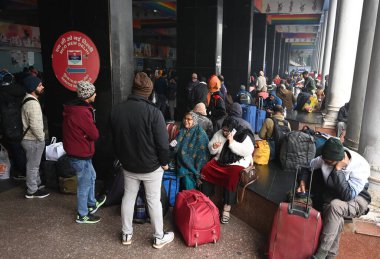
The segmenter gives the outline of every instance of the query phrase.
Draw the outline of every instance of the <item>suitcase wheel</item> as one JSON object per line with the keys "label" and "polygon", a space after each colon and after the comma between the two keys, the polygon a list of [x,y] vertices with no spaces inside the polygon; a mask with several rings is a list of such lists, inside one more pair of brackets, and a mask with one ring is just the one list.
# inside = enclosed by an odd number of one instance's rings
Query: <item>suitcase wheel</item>
{"label": "suitcase wheel", "polygon": [[213,243],[216,244],[217,242],[216,238],[214,238]]}

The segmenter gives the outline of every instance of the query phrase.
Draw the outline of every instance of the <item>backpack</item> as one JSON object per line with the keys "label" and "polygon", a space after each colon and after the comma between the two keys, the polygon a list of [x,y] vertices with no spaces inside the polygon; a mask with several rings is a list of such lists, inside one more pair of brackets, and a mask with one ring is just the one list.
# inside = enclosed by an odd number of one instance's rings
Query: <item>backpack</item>
{"label": "backpack", "polygon": [[283,142],[280,148],[280,160],[283,170],[289,172],[293,171],[295,172],[298,165],[303,166],[309,166],[310,162],[314,158],[316,153],[316,149],[314,137],[309,134],[305,133],[301,131],[291,131],[284,136]]}
{"label": "backpack", "polygon": [[2,119],[1,124],[2,132],[7,139],[13,142],[21,142],[23,138],[29,129],[29,127],[23,132],[23,126],[21,112],[22,106],[27,102],[35,99],[31,97],[28,97],[20,103],[16,101],[6,101],[2,102],[0,109]]}
{"label": "backpack", "polygon": [[279,148],[281,144],[287,133],[288,133],[292,130],[289,129],[289,122],[286,120],[279,120],[273,117],[271,119],[273,120],[274,124],[273,128],[272,139],[274,140],[276,147],[278,147]]}
{"label": "backpack", "polygon": [[252,103],[252,98],[250,94],[248,93],[250,92],[244,92],[240,93],[240,94],[238,99],[240,104],[244,104],[249,105]]}

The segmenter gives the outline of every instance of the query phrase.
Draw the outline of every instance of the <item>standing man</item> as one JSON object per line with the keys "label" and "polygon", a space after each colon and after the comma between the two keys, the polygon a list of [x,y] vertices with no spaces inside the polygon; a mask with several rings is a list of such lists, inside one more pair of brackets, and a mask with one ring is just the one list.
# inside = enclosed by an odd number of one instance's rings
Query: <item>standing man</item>
{"label": "standing man", "polygon": [[311,258],[316,259],[333,258],[338,254],[339,242],[344,223],[344,218],[352,218],[359,217],[368,212],[368,206],[371,201],[371,197],[367,191],[368,185],[368,179],[370,175],[370,166],[364,158],[355,152],[343,147],[339,139],[331,137],[327,140],[322,149],[322,155],[312,160],[310,165],[315,169],[321,169],[322,174],[325,184],[325,190],[323,190],[323,224],[318,251]]}
{"label": "standing man", "polygon": [[195,87],[201,82],[198,79],[198,75],[195,73],[193,73],[191,79],[191,80],[188,85],[186,90],[187,102],[188,100],[188,105],[187,105],[189,110],[193,109],[193,108],[197,103],[194,99],[194,91]]}
{"label": "standing man", "polygon": [[154,230],[153,239],[153,247],[159,249],[174,240],[174,232],[163,232],[163,222],[162,205],[160,200],[161,192],[161,187],[163,172],[168,169],[169,155],[169,150],[168,135],[164,119],[162,114],[148,99],[152,91],[153,85],[146,73],[141,72],[136,74],[131,94],[127,100],[115,106],[111,113],[111,126],[113,137],[113,144],[116,156],[122,164],[125,182],[124,193],[121,209],[122,225],[122,236],[121,240],[123,245],[130,245],[132,241],[133,231],[132,222],[136,198],[141,182],[144,184],[147,202],[152,226]]}
{"label": "standing man", "polygon": [[86,81],[80,81],[77,85],[77,94],[78,98],[64,106],[63,119],[63,144],[71,165],[75,169],[77,176],[77,210],[76,223],[96,223],[100,221],[100,217],[93,215],[105,202],[107,197],[103,196],[97,201],[95,198],[95,187],[96,173],[92,163],[92,158],[95,152],[95,142],[100,136],[95,124],[95,111],[91,104],[95,101],[96,94],[94,85]]}
{"label": "standing man", "polygon": [[256,81],[256,91],[259,92],[261,91],[264,86],[266,86],[267,82],[266,81],[266,77],[265,79],[264,73],[265,72],[261,71],[259,72],[259,76]]}
{"label": "standing man", "polygon": [[24,136],[21,144],[26,154],[26,179],[27,191],[25,195],[26,198],[46,198],[50,193],[40,187],[41,181],[39,174],[39,168],[43,152],[45,148],[45,138],[43,120],[42,110],[38,99],[44,90],[44,86],[39,78],[34,76],[28,76],[24,81],[24,86],[27,93],[24,98],[21,112]]}
{"label": "standing man", "polygon": [[310,76],[308,71],[304,71],[302,74],[304,79],[304,85],[302,89],[303,92],[306,92],[310,94],[310,95],[314,95],[316,91],[316,87],[314,79]]}

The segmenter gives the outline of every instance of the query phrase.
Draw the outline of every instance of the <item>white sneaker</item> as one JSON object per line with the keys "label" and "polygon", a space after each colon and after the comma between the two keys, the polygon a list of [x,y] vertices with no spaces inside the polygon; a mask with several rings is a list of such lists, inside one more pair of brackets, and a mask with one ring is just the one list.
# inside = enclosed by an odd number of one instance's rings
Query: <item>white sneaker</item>
{"label": "white sneaker", "polygon": [[122,233],[122,244],[125,245],[129,245],[133,242],[131,240],[132,238],[132,234],[126,234]]}
{"label": "white sneaker", "polygon": [[157,249],[159,249],[163,247],[167,244],[173,241],[174,239],[174,233],[172,232],[165,232],[163,237],[161,239],[157,238],[154,238],[153,247]]}

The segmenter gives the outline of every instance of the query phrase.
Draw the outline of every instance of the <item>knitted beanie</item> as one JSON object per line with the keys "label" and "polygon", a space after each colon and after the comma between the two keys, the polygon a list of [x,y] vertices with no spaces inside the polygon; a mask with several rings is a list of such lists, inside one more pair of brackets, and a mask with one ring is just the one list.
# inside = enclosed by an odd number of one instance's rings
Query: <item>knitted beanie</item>
{"label": "knitted beanie", "polygon": [[91,83],[87,81],[81,81],[77,83],[77,95],[79,99],[85,100],[89,98],[94,95],[96,90],[94,85]]}
{"label": "knitted beanie", "polygon": [[34,76],[29,76],[24,79],[24,86],[27,92],[27,93],[31,93],[36,90],[36,89],[41,82],[41,81],[38,77]]}
{"label": "knitted beanie", "polygon": [[344,149],[342,144],[340,140],[336,138],[332,137],[327,140],[322,148],[322,158],[328,160],[337,161],[341,161],[344,157]]}
{"label": "knitted beanie", "polygon": [[153,89],[153,84],[151,80],[147,75],[147,74],[143,72],[138,72],[140,73],[137,73],[134,79],[134,81],[132,89],[133,94],[148,98],[151,94]]}

